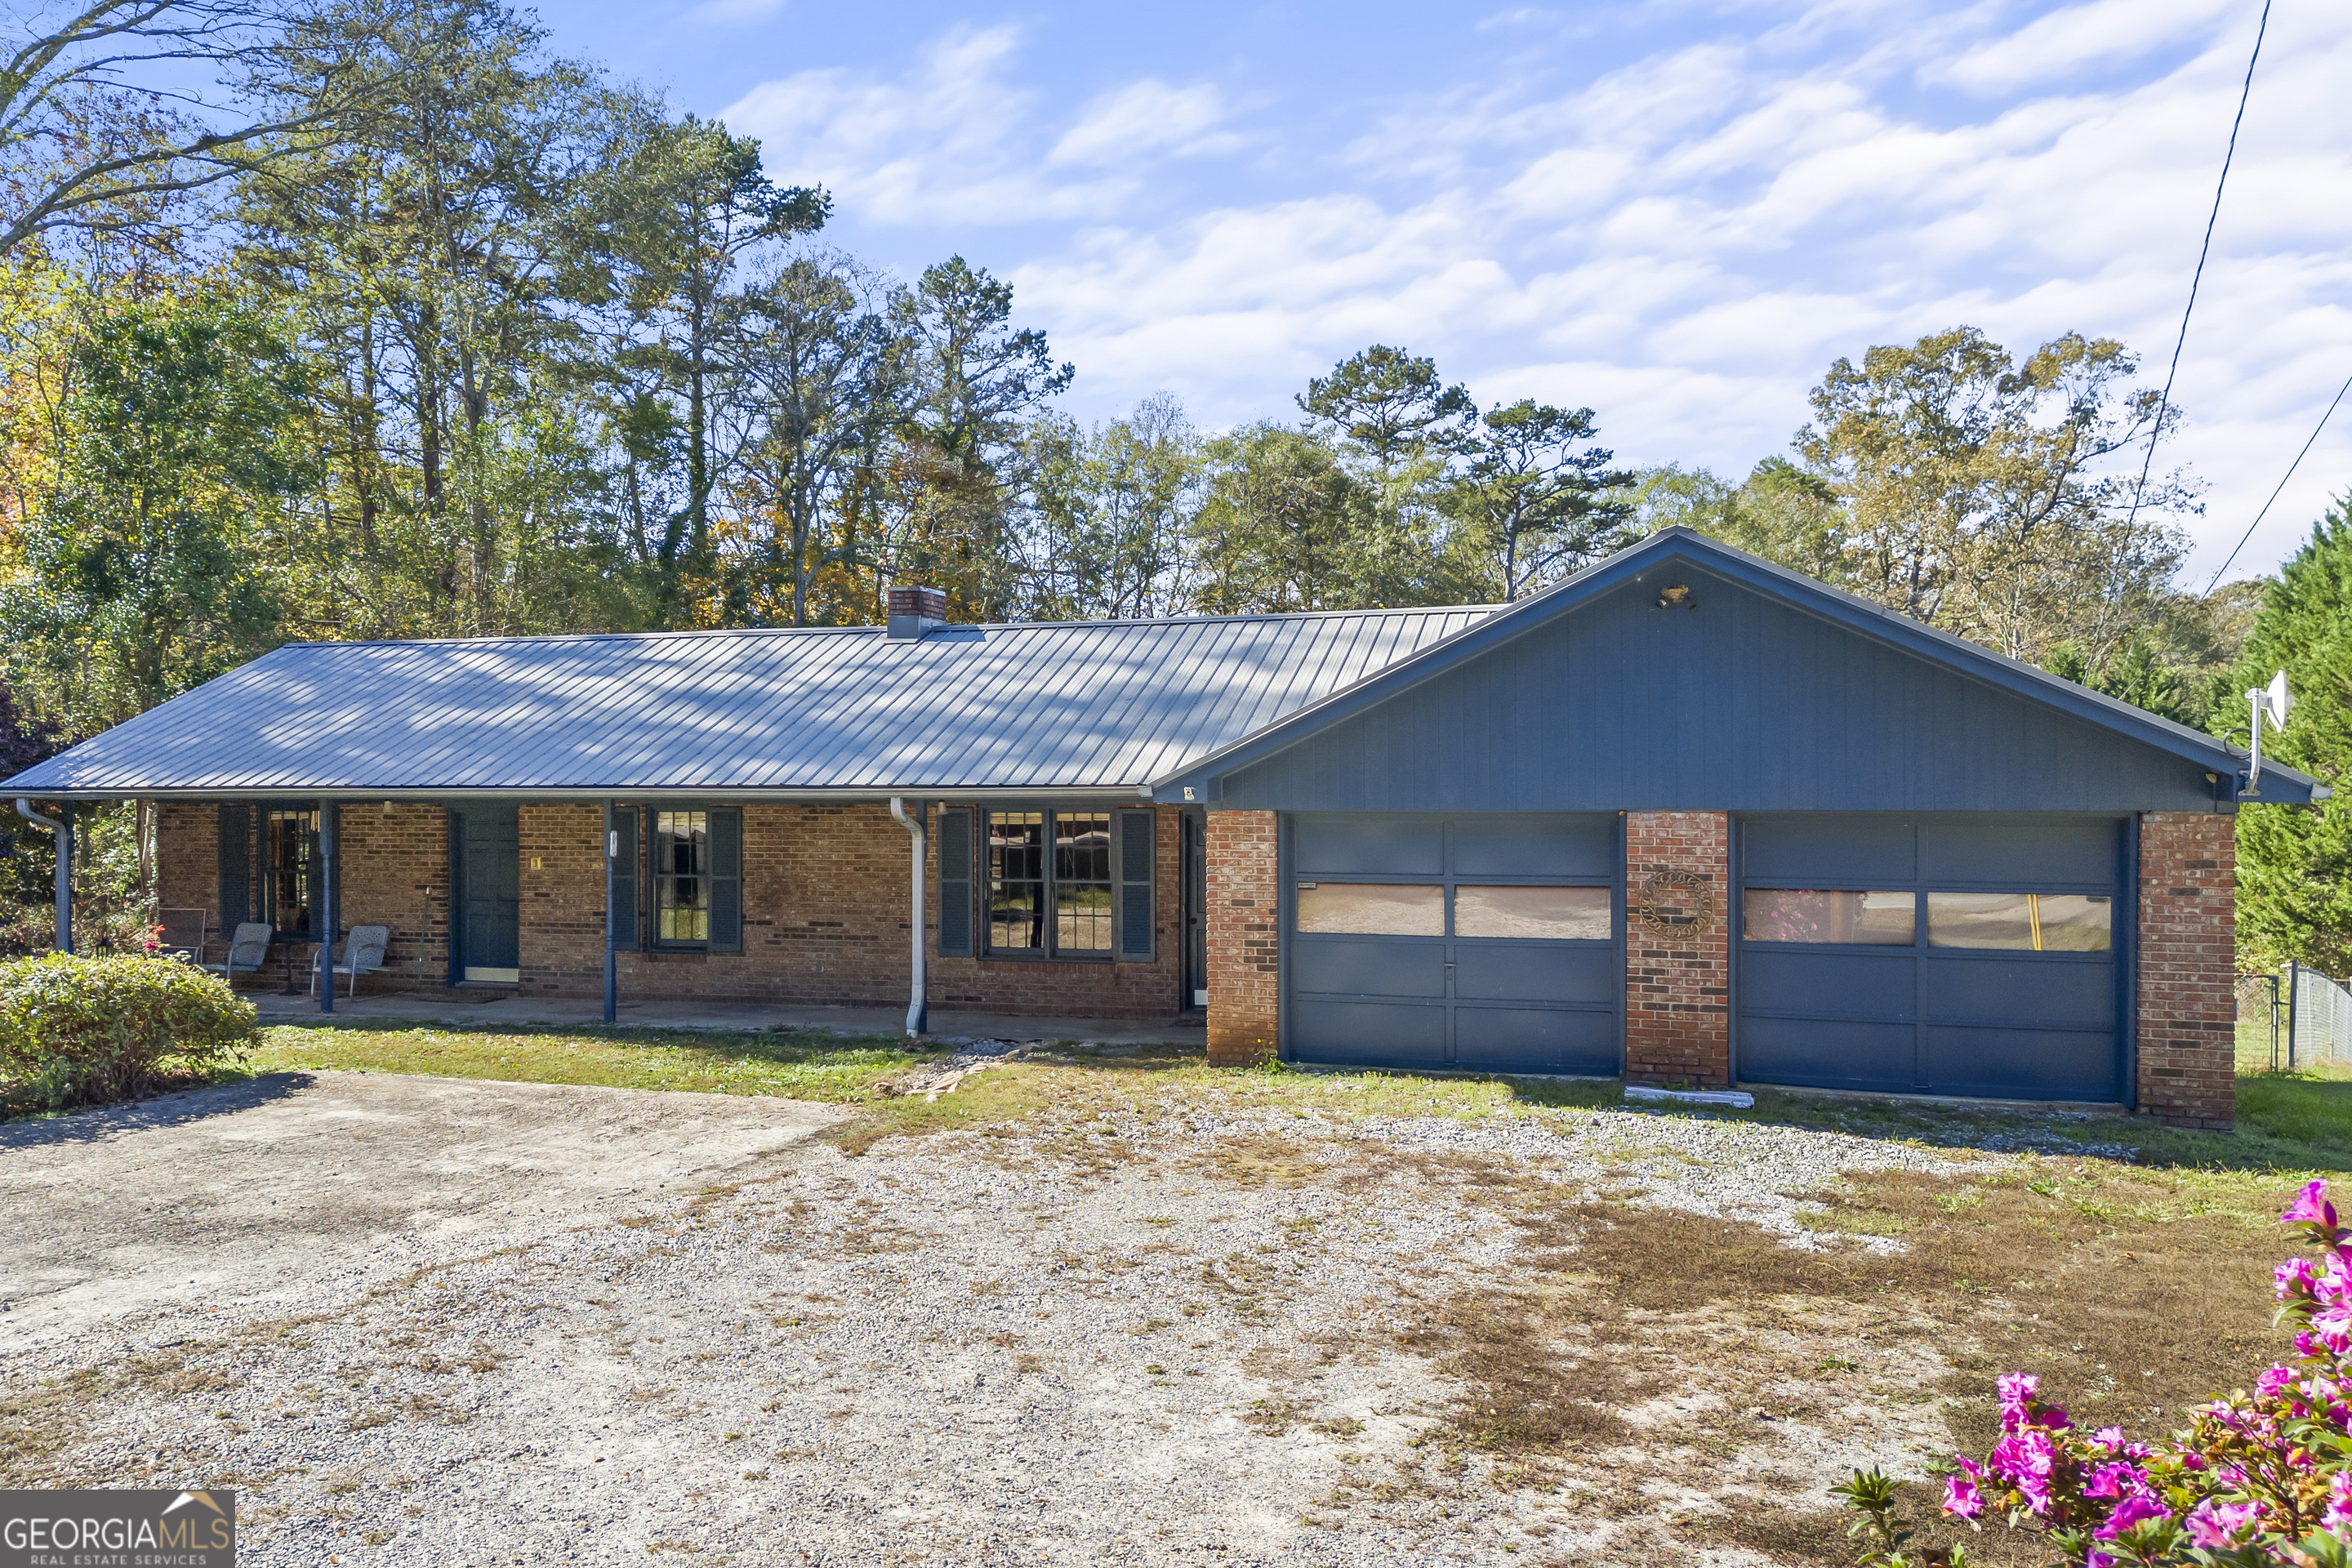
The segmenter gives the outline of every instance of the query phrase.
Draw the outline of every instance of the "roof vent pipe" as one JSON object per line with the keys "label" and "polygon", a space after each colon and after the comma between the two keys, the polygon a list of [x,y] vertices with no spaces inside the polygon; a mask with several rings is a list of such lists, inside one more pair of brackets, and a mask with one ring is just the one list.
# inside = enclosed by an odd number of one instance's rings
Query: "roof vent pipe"
{"label": "roof vent pipe", "polygon": [[943,589],[933,587],[893,587],[887,590],[887,637],[892,641],[917,640],[947,625],[947,596]]}

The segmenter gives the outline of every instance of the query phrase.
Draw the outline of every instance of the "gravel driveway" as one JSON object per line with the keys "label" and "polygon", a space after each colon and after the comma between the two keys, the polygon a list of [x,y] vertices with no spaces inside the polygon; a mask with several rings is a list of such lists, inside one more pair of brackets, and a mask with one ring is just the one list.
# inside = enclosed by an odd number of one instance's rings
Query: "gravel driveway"
{"label": "gravel driveway", "polygon": [[[1941,1437],[1932,1404],[1902,1398],[1943,1370],[1936,1348],[1819,1312],[1742,1330],[1757,1355],[1813,1356],[1818,1342],[1872,1347],[1873,1402],[1787,1413],[1734,1408],[1706,1356],[1624,1412],[1625,1433],[1585,1471],[1533,1483],[1442,1439],[1465,1388],[1444,1358],[1401,1347],[1528,1264],[1521,1230],[1490,1196],[1502,1183],[1563,1204],[1601,1198],[1731,1217],[1809,1247],[1801,1194],[1855,1169],[1970,1170],[1925,1150],[1817,1131],[1609,1111],[1528,1120],[1344,1121],[1202,1106],[1178,1120],[1085,1113],[1011,1136],[959,1132],[886,1141],[855,1159],[814,1138],[836,1110],[778,1100],[323,1073],[0,1131],[0,1202],[35,1222],[0,1238],[15,1484],[230,1479],[241,1488],[244,1560],[257,1564],[626,1562],[902,1563],[1775,1563],[1741,1547],[1680,1549],[1662,1531],[1733,1493],[1818,1506],[1826,1479]],[[1755,1429],[1694,1466],[1652,1459],[1745,1422]]]}

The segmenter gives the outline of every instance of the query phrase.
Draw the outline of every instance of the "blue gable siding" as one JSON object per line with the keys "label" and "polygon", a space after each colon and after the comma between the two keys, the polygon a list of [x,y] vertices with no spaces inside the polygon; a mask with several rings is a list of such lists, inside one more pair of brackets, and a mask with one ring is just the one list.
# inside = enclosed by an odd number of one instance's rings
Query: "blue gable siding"
{"label": "blue gable siding", "polygon": [[[2196,764],[1812,616],[1695,564],[1675,561],[1224,775],[1218,804],[1230,808],[1302,810],[2214,810],[2214,791]],[[1696,608],[1658,609],[1657,588],[1674,581],[1690,586]]]}

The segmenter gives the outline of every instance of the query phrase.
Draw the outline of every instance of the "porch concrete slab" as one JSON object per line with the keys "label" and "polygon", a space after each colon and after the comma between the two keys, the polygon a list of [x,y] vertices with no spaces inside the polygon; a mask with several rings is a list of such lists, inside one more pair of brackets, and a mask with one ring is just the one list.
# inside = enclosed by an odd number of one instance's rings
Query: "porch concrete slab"
{"label": "porch concrete slab", "polygon": [[[478,1029],[522,1025],[600,1026],[602,1004],[585,999],[524,997],[500,993],[478,1001],[462,1000],[463,994],[411,994],[393,993],[336,998],[332,1019],[405,1021]],[[807,1007],[735,1003],[624,1000],[618,1005],[618,1026],[732,1030],[780,1028],[825,1030],[846,1036],[902,1034],[904,1007]],[[1206,1022],[1199,1016],[1145,1020],[1045,1016],[935,1010],[929,1016],[931,1038],[1055,1039],[1087,1045],[1203,1044]],[[327,1021],[314,997],[278,993],[246,992],[268,1024],[315,1024]]]}

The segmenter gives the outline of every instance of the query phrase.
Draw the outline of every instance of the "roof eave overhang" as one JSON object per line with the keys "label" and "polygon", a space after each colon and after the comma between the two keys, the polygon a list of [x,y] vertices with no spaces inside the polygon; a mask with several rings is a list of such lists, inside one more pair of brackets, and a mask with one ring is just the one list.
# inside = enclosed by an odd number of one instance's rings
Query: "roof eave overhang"
{"label": "roof eave overhang", "polygon": [[0,784],[0,794],[40,801],[110,803],[135,800],[185,803],[286,801],[361,804],[381,802],[437,805],[476,800],[534,804],[646,804],[703,802],[728,804],[874,804],[898,797],[975,804],[1087,803],[1130,805],[1151,797],[1149,785],[1057,786],[957,786],[929,784],[845,788],[617,787],[376,787],[351,784],[184,788],[115,787],[92,789],[24,787]]}
{"label": "roof eave overhang", "polygon": [[[1222,797],[1223,778],[1541,626],[1559,615],[1676,561],[1716,573],[1799,611],[1941,666],[1958,674],[2153,746],[2215,775],[2218,800],[2231,800],[2228,785],[2247,770],[2244,752],[1833,588],[1682,527],[1666,530],[1364,679],[1152,781],[1152,797],[1169,803],[1213,803]],[[2244,803],[2308,804],[2329,797],[2330,789],[2295,770],[2266,763],[2256,793],[2235,797]]]}

